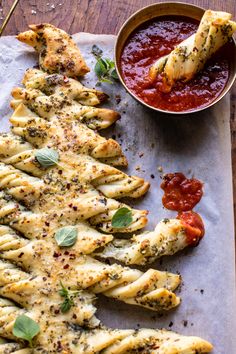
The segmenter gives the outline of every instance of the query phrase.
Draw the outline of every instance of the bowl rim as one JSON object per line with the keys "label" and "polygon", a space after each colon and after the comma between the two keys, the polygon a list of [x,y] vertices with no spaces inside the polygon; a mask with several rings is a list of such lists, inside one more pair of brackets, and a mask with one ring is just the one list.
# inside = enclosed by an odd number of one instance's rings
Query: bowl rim
{"label": "bowl rim", "polygon": [[[154,7],[158,5],[171,5],[184,6],[198,9],[199,10],[206,11],[206,9],[202,7],[198,6],[194,4],[177,1],[177,2],[170,1],[166,2],[159,2],[147,5],[138,10],[128,17],[121,27],[117,35],[114,50],[115,48],[115,65],[116,71],[120,81],[128,93],[137,101],[143,105],[157,112],[166,113],[164,114],[182,115],[200,112],[211,107],[220,101],[229,91],[233,85],[236,78],[236,69],[229,83],[227,80],[227,88],[225,87],[219,96],[215,98],[212,102],[205,106],[190,110],[186,111],[178,111],[164,110],[150,105],[145,102],[135,95],[126,85],[120,72],[120,67],[118,63],[117,57],[118,43],[119,38],[121,34],[124,30],[129,22],[140,13],[144,10],[148,8]],[[236,52],[236,40],[232,35],[232,41]],[[141,25],[139,24],[129,35],[136,29]],[[162,17],[157,15],[152,18]],[[129,38],[127,37],[126,41]],[[188,17],[187,15],[184,16]],[[142,22],[145,23],[146,21]]]}

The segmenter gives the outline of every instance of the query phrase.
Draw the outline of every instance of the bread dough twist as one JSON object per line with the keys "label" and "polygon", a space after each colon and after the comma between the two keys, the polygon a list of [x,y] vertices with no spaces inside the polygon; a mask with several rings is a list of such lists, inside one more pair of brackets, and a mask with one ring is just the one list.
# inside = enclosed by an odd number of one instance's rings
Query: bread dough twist
{"label": "bread dough twist", "polygon": [[204,14],[199,25],[197,32],[180,43],[169,54],[158,59],[152,66],[149,73],[151,78],[155,80],[156,74],[163,73],[163,91],[169,92],[177,80],[181,80],[188,81],[194,77],[200,70],[202,70],[208,59],[231,38],[236,29],[236,22],[231,20],[232,15],[226,12],[207,10]]}

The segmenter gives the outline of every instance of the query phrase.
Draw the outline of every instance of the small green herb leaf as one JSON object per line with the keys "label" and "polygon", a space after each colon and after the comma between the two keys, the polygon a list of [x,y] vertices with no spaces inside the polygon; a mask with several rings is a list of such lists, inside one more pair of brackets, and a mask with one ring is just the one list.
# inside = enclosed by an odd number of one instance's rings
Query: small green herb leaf
{"label": "small green herb leaf", "polygon": [[111,80],[103,78],[103,79],[100,80],[100,82],[105,82],[111,84],[113,83]]}
{"label": "small green herb leaf", "polygon": [[111,71],[111,73],[110,74],[112,78],[116,79],[117,81],[119,78],[115,68]]}
{"label": "small green herb leaf", "polygon": [[43,148],[41,149],[36,151],[35,156],[40,165],[47,168],[51,166],[53,166],[57,164],[59,160],[59,155],[57,151],[53,149],[47,148]]}
{"label": "small green herb leaf", "polygon": [[95,57],[99,58],[101,57],[103,53],[102,49],[97,46],[98,45],[93,45],[92,48],[91,52]]}
{"label": "small green herb leaf", "polygon": [[60,228],[55,234],[55,238],[56,240],[58,245],[62,247],[69,247],[75,244],[75,243],[77,239],[77,228],[74,226],[67,226]]}
{"label": "small green herb leaf", "polygon": [[113,61],[108,58],[105,58],[99,57],[95,66],[94,70],[100,82],[103,82],[112,83],[112,80],[110,79],[118,79],[118,76],[115,69],[115,65]]}
{"label": "small green herb leaf", "polygon": [[21,315],[16,318],[13,328],[13,335],[17,337],[25,340],[29,342],[29,343],[32,348],[32,339],[40,332],[40,328],[38,324],[33,320],[27,316],[25,315]]}
{"label": "small green herb leaf", "polygon": [[95,72],[99,79],[100,79],[105,75],[106,75],[107,72],[106,63],[104,63],[104,62],[100,57],[97,62],[95,66]]}
{"label": "small green herb leaf", "polygon": [[61,303],[60,308],[62,313],[65,313],[69,311],[74,304],[74,301],[70,298],[64,298],[66,299],[62,302],[64,303]]}
{"label": "small green herb leaf", "polygon": [[133,220],[132,217],[132,211],[129,209],[125,207],[121,207],[123,208],[118,209],[112,218],[112,226],[115,228],[121,228],[126,227],[131,224]]}
{"label": "small green herb leaf", "polygon": [[63,303],[60,304],[60,308],[62,313],[65,313],[69,311],[72,306],[74,306],[74,301],[73,299],[78,295],[79,291],[69,291],[60,281],[61,288],[59,291],[59,295],[64,298],[64,299]]}
{"label": "small green herb leaf", "polygon": [[111,69],[115,67],[115,66],[114,62],[110,59],[108,58],[104,58],[103,61],[104,62],[106,67],[108,68],[106,69]]}
{"label": "small green herb leaf", "polygon": [[68,288],[67,290],[66,287],[62,284],[64,283],[60,282],[61,288],[59,291],[59,295],[62,297],[67,297],[69,294]]}

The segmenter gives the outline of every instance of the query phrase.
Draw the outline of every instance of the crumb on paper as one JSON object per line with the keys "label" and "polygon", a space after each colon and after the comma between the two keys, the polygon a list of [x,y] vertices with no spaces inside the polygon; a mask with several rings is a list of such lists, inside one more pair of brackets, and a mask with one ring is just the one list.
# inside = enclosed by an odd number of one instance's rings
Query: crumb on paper
{"label": "crumb on paper", "polygon": [[140,171],[141,169],[141,168],[138,164],[135,168],[136,171]]}
{"label": "crumb on paper", "polygon": [[116,94],[115,97],[116,102],[118,105],[121,101],[121,97],[120,94]]}
{"label": "crumb on paper", "polygon": [[152,174],[149,176],[153,179],[156,177],[154,176],[156,175]]}
{"label": "crumb on paper", "polygon": [[144,153],[142,152],[138,154],[140,155],[139,156],[140,158],[144,156]]}
{"label": "crumb on paper", "polygon": [[163,167],[162,166],[158,166],[158,169],[157,167],[158,172],[162,173],[163,171]]}

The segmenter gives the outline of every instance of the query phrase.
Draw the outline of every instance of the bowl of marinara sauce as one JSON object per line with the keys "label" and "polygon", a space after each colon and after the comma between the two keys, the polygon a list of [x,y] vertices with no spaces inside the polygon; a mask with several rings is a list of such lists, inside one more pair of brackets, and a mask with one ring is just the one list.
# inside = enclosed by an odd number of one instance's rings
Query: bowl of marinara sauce
{"label": "bowl of marinara sauce", "polygon": [[115,49],[115,57],[117,73],[121,82],[128,92],[137,100],[144,105],[154,110],[167,113],[178,114],[197,112],[207,108],[219,101],[229,90],[233,84],[236,74],[236,45],[234,39],[230,39],[223,47],[208,60],[203,70],[196,75],[190,82],[177,81],[170,92],[163,92],[160,87],[161,83],[159,76],[154,80],[151,80],[148,74],[153,63],[161,57],[171,52],[175,46],[190,36],[197,31],[201,19],[204,13],[204,9],[190,4],[180,3],[157,3],[146,7],[133,14],[124,24],[120,30],[117,39]]}

